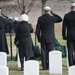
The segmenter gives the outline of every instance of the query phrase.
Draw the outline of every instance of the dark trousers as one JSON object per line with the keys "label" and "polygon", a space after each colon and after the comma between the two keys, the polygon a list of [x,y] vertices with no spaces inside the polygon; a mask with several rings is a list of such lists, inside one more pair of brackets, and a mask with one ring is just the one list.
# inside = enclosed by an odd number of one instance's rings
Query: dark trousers
{"label": "dark trousers", "polygon": [[[24,61],[25,61],[29,60],[29,57],[26,56],[26,53],[25,55],[23,50],[23,53],[20,49],[19,52],[19,59],[20,57],[21,68],[24,68]],[[25,60],[24,59],[25,57]]]}
{"label": "dark trousers", "polygon": [[71,40],[73,41],[69,40],[71,41],[67,40],[68,53],[68,56],[69,66],[75,65],[75,40]]}
{"label": "dark trousers", "polygon": [[43,70],[50,68],[49,67],[49,52],[53,50],[54,48],[54,43],[41,43],[41,58]]}

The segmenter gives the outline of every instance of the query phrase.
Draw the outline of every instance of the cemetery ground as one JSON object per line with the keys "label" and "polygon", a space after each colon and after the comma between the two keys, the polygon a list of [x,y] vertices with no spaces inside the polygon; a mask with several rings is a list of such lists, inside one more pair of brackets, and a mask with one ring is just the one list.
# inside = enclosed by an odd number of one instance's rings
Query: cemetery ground
{"label": "cemetery ground", "polygon": [[[23,72],[24,71],[19,70],[21,69],[17,67],[17,61],[13,61],[11,60],[7,62],[7,64],[9,68],[9,75],[24,75]],[[62,70],[62,72],[63,70],[62,75],[68,75],[67,63],[66,60],[68,59],[64,58],[63,57],[62,66],[63,66]],[[39,62],[40,69],[39,70],[39,75],[50,75],[48,70],[42,70],[42,68],[41,61],[36,60]],[[66,41],[64,41],[63,42],[62,37],[60,33],[58,34],[56,34],[56,38],[61,45],[65,45],[66,47]],[[12,55],[15,56],[17,51],[16,48],[16,46],[14,44],[14,36],[12,36],[12,46],[13,44],[12,49],[13,47],[12,51]],[[7,36],[7,40],[9,48],[9,54],[10,52],[10,38],[11,37]],[[36,35],[32,34],[32,39],[35,46],[35,36]],[[36,45],[40,45],[39,46],[41,45],[37,42],[36,41]],[[10,55],[11,54],[7,55],[10,56]],[[55,69],[57,69],[56,67]]]}
{"label": "cemetery ground", "polygon": [[[9,75],[23,75],[23,71],[19,70],[21,69],[17,67],[17,61],[8,61],[9,73]],[[66,58],[64,58],[62,63],[63,67],[62,71],[63,69],[62,75],[68,75],[68,72],[67,69],[68,71],[67,67]],[[49,72],[49,70],[42,70],[42,68],[41,61],[36,60],[39,62],[40,69],[39,70],[39,75],[50,75]],[[57,69],[56,67],[55,69]],[[52,75],[52,74],[51,73],[51,75]]]}

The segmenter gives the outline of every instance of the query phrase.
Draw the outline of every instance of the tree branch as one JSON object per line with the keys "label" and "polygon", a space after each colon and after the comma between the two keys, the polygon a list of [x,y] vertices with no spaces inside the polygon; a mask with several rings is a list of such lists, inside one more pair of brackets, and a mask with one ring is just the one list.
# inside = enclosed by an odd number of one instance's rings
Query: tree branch
{"label": "tree branch", "polygon": [[22,11],[19,0],[17,0],[19,8],[21,11],[22,13]]}

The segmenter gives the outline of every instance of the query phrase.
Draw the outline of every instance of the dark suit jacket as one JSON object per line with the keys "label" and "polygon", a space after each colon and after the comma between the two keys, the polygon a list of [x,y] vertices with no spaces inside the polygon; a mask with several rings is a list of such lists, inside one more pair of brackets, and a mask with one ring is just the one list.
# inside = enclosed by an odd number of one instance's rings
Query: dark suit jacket
{"label": "dark suit jacket", "polygon": [[36,29],[36,33],[38,40],[38,42],[42,42],[45,43],[43,42],[47,43],[54,42],[55,38],[54,27],[54,23],[57,23],[62,21],[61,17],[57,16],[59,15],[53,14],[53,16],[49,14],[45,14],[41,16],[38,18]]}
{"label": "dark suit jacket", "polygon": [[68,13],[64,16],[62,31],[62,34],[64,41],[67,37],[68,40],[72,40],[70,39],[75,40],[75,11],[72,11]]}

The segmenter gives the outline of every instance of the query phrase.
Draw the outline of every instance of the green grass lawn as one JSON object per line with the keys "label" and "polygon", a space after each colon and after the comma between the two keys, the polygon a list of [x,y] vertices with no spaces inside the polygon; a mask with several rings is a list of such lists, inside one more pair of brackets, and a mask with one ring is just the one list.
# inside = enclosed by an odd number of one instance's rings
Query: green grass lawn
{"label": "green grass lawn", "polygon": [[[61,34],[56,34],[56,36],[55,36],[58,41],[60,44],[61,45],[67,46],[66,45],[66,41],[63,40]],[[12,36],[12,55],[15,56],[16,56],[17,49],[16,48],[15,43],[14,45],[14,40],[15,36]],[[35,34],[33,32],[31,35],[33,42],[34,46],[36,42],[36,46],[37,44],[40,48],[40,44],[37,40],[37,37],[35,42]],[[10,50],[11,52],[10,45],[10,36],[7,36],[7,40],[9,51],[9,55],[10,57],[11,53]]]}
{"label": "green grass lawn", "polygon": [[[23,71],[19,70],[21,69],[17,67],[17,61],[8,61],[9,73],[9,75],[23,75]],[[39,71],[39,75],[51,75],[53,74],[49,74],[49,70],[42,70],[41,62],[39,61],[38,61],[40,66]],[[62,62],[63,66],[62,70],[63,72],[62,71],[63,74],[61,75],[68,75],[67,66],[66,65],[66,61],[64,61]]]}

